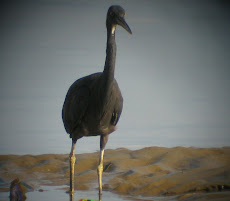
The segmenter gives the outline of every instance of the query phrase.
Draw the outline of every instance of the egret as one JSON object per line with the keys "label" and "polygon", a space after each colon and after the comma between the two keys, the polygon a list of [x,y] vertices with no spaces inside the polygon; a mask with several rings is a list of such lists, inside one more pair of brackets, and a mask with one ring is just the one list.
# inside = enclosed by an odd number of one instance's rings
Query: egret
{"label": "egret", "polygon": [[108,138],[109,134],[116,130],[116,126],[119,120],[122,111],[123,103],[122,95],[117,82],[114,77],[116,54],[116,50],[115,33],[117,25],[119,25],[125,29],[128,33],[132,34],[131,30],[125,20],[125,11],[121,6],[115,5],[117,6],[112,6],[108,9],[106,21],[107,37],[106,58],[103,72],[95,73],[81,78],[75,81],[70,87],[66,95],[62,111],[62,117],[65,129],[72,139],[72,145],[70,155],[70,194],[74,195],[74,179],[75,153],[75,145],[79,138],[91,136],[100,136],[100,153],[99,164],[97,169],[99,188],[99,200],[101,200],[102,190],[102,183],[103,161],[104,151]]}

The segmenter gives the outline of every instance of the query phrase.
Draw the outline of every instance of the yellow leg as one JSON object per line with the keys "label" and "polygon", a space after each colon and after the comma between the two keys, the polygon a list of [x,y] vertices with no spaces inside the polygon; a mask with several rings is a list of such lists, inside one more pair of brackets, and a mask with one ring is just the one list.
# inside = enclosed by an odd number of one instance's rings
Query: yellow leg
{"label": "yellow leg", "polygon": [[99,200],[101,201],[102,191],[102,178],[103,166],[103,162],[104,150],[103,148],[100,152],[100,156],[98,168],[97,167],[98,172],[98,176],[99,190]]}
{"label": "yellow leg", "polygon": [[74,172],[75,160],[76,160],[74,152],[75,151],[75,147],[76,141],[72,140],[72,146],[70,154],[70,194],[73,200],[74,188]]}
{"label": "yellow leg", "polygon": [[70,198],[69,200],[72,201],[74,201],[74,194],[71,193],[69,194]]}
{"label": "yellow leg", "polygon": [[103,159],[105,146],[108,140],[108,135],[101,135],[100,140],[100,156],[98,168],[97,167],[98,172],[98,176],[99,190],[99,200],[101,201],[102,199],[102,181],[103,165]]}

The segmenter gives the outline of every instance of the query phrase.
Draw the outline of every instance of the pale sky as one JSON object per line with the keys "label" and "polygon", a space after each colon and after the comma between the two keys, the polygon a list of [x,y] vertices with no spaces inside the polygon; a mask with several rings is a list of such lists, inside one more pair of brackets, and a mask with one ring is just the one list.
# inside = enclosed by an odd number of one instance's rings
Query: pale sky
{"label": "pale sky", "polygon": [[[229,4],[224,1],[121,1],[72,1],[68,0],[28,1],[22,0],[0,5],[0,18],[0,66],[1,70],[0,77],[0,153],[69,153],[71,142],[64,129],[61,117],[61,111],[66,93],[70,85],[78,78],[96,72],[102,71],[104,66],[106,38],[105,18],[108,7],[113,4],[119,4],[127,11],[126,19],[134,35],[130,35],[120,27],[116,30],[117,56],[115,76],[118,82],[124,98],[124,107],[117,131],[110,136],[107,148],[125,147],[130,148],[140,148],[146,146],[197,146],[201,147],[224,146],[230,146],[230,23]],[[94,151],[99,150],[99,138],[94,137],[79,140],[78,145],[79,152]]]}

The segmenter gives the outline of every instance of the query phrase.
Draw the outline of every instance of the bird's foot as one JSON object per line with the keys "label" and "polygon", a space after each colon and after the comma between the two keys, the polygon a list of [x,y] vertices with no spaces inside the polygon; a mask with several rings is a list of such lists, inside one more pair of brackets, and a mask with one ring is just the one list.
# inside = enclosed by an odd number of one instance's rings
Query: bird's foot
{"label": "bird's foot", "polygon": [[102,194],[103,193],[99,192],[99,201],[102,201]]}

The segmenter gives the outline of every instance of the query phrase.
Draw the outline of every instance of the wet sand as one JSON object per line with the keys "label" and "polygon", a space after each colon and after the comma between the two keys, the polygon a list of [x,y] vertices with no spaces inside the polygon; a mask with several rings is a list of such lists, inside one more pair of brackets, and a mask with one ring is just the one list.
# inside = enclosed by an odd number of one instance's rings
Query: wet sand
{"label": "wet sand", "polygon": [[[230,147],[218,148],[192,148],[176,147],[172,148],[152,147],[148,147],[143,149],[133,151],[123,148],[105,151],[103,180],[104,200],[112,199],[111,196],[118,197],[114,200],[198,200],[230,200]],[[51,194],[56,190],[64,196],[68,189],[69,177],[69,158],[68,154],[61,155],[51,154],[43,155],[0,155],[0,191],[2,195],[0,200],[8,200],[3,197],[9,194],[9,190],[10,182],[16,178],[20,179],[30,198],[37,193],[45,195],[48,190]],[[76,196],[78,192],[87,195],[95,194],[93,199],[97,198],[97,169],[99,152],[87,154],[77,154],[75,181]],[[53,200],[57,200],[58,193],[53,193]]]}

